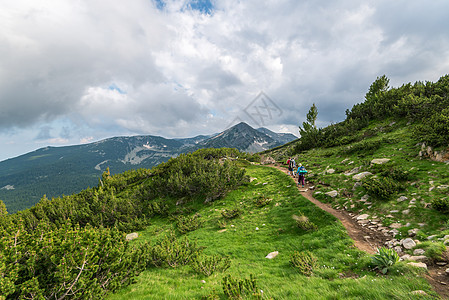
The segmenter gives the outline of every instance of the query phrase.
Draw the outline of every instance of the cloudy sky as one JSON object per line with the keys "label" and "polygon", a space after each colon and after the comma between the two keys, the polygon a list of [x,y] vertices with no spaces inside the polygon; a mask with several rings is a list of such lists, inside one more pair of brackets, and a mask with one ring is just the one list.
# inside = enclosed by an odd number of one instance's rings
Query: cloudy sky
{"label": "cloudy sky", "polygon": [[[298,134],[297,126],[303,122],[310,106],[315,102],[318,108],[318,123],[320,127],[343,120],[346,109],[362,101],[371,83],[379,76],[385,74],[393,87],[416,81],[435,81],[449,72],[449,2],[444,0],[357,1],[353,0],[245,0],[133,0],[129,1],[113,0],[4,0],[0,13],[0,161],[49,145],[56,146],[86,143],[114,136],[148,134],[169,137],[188,137],[219,132],[238,121],[245,121],[253,127],[264,126],[276,131]],[[258,111],[264,114],[262,118],[251,118],[251,112]]]}

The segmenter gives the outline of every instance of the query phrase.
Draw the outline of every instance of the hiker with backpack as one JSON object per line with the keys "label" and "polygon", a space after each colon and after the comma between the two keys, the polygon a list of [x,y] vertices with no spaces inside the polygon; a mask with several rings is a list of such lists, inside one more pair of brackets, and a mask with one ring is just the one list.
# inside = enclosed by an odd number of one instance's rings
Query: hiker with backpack
{"label": "hiker with backpack", "polygon": [[288,174],[291,175],[293,170],[291,167],[291,159],[290,157],[287,161],[288,170]]}
{"label": "hiker with backpack", "polygon": [[298,178],[298,187],[301,184],[303,188],[305,185],[305,176],[308,172],[305,168],[305,167],[300,164],[297,165],[299,166],[297,170]]}
{"label": "hiker with backpack", "polygon": [[295,177],[296,163],[294,158],[293,157],[290,161],[290,165],[292,172],[292,174],[290,174],[294,177]]}

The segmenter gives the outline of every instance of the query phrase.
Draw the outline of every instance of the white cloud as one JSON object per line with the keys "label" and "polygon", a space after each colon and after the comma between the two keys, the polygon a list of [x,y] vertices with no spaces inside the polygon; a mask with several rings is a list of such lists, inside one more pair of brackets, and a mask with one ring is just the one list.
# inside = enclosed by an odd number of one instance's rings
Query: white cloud
{"label": "white cloud", "polygon": [[87,136],[96,139],[125,134],[155,134],[180,137],[217,132],[242,115],[242,111],[263,89],[284,112],[281,117],[271,120],[273,128],[298,128],[312,103],[316,103],[319,111],[318,122],[323,125],[343,119],[345,109],[362,100],[372,81],[379,75],[386,74],[394,85],[419,80],[436,80],[449,70],[449,42],[447,10],[449,5],[442,1],[427,3],[420,1],[370,1],[361,3],[353,0],[323,1],[298,1],[294,0],[270,1],[216,1],[211,15],[188,9],[188,0],[168,0],[163,10],[158,10],[154,1],[141,0],[129,2],[92,0],[74,1],[39,1],[17,0],[4,3],[0,12],[0,126],[2,144],[13,143],[18,150],[21,142],[12,138],[12,132],[41,137],[40,141],[59,138],[75,144]]}

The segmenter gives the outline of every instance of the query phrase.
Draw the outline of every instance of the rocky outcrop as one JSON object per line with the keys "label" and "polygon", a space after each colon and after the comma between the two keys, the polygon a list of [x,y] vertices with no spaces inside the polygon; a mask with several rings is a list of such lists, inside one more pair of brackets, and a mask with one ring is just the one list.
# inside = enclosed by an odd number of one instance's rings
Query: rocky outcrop
{"label": "rocky outcrop", "polygon": [[428,158],[434,161],[441,162],[449,162],[449,148],[445,150],[441,151],[434,151],[432,147],[428,146],[424,143],[421,145],[421,149],[418,154],[420,158]]}

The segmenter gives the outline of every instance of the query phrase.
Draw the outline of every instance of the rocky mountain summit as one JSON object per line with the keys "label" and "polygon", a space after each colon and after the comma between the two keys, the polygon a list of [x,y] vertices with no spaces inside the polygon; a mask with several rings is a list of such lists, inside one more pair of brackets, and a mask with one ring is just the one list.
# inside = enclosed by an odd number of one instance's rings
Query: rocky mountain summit
{"label": "rocky mountain summit", "polygon": [[170,139],[158,136],[127,136],[110,138],[88,144],[60,147],[45,147],[18,157],[0,162],[0,199],[4,201],[9,212],[14,212],[31,206],[39,201],[41,197],[45,194],[49,197],[72,194],[88,187],[97,186],[99,176],[109,168],[112,174],[120,173],[131,169],[150,168],[181,154],[205,148],[219,148],[224,147],[235,148],[243,152],[253,153],[282,145],[297,138],[293,135],[276,133],[264,128],[255,129],[242,122],[220,133],[209,135],[200,135],[195,137]]}

